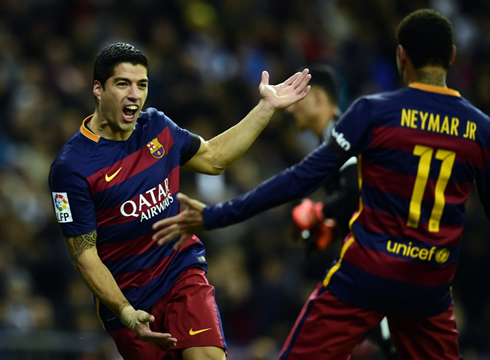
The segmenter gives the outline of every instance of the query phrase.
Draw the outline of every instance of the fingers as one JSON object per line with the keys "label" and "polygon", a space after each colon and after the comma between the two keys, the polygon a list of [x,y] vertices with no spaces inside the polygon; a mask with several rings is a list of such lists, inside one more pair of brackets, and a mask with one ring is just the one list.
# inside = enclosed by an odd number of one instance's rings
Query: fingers
{"label": "fingers", "polygon": [[149,314],[145,313],[139,313],[136,319],[136,324],[138,324],[147,325],[149,322]]}
{"label": "fingers", "polygon": [[263,71],[262,73],[261,84],[259,85],[264,86],[270,85],[269,84],[269,73],[267,71]]}
{"label": "fingers", "polygon": [[282,83],[287,86],[292,85],[294,81],[302,75],[302,73],[298,72],[294,74]]}
{"label": "fingers", "polygon": [[192,199],[186,195],[182,193],[178,193],[177,196],[177,198],[184,207],[191,207],[192,203]]}
{"label": "fingers", "polygon": [[301,91],[306,88],[311,78],[311,74],[309,74],[309,69],[305,69],[301,72],[300,76],[298,76],[292,84],[293,87]]}
{"label": "fingers", "polygon": [[166,333],[154,332],[148,327],[142,325],[138,325],[137,329],[135,331],[140,339],[146,342],[154,343],[165,346],[175,346],[178,340],[170,335],[172,334]]}
{"label": "fingers", "polygon": [[180,236],[183,235],[174,245],[174,249],[177,250],[191,237],[194,232],[203,230],[204,229],[202,217],[202,212],[206,205],[181,193],[176,195],[183,208],[182,212],[174,216],[158,221],[152,225],[152,229],[157,231],[152,235],[152,240],[156,242],[160,246],[174,240]]}
{"label": "fingers", "polygon": [[186,195],[182,193],[178,193],[180,194],[177,194],[177,198],[181,203],[185,209],[189,208],[194,210],[201,211],[205,208],[205,204],[195,199],[191,198]]}
{"label": "fingers", "polygon": [[[163,224],[164,228],[157,232],[152,236],[152,240],[157,242],[159,244],[157,245],[162,245],[174,239],[179,236],[180,236],[181,232],[179,226],[180,225],[174,224],[167,226],[164,225],[166,224]],[[162,220],[163,223],[166,220]]]}
{"label": "fingers", "polygon": [[193,234],[182,234],[179,240],[179,241],[174,244],[173,249],[177,251],[178,250],[184,245],[187,240],[189,240],[192,235]]}
{"label": "fingers", "polygon": [[[137,320],[136,324],[141,324],[145,325],[149,324],[150,320],[152,316],[148,313],[141,311],[138,312]],[[154,320],[154,317],[153,318]]]}
{"label": "fingers", "polygon": [[154,230],[163,229],[159,233],[155,233],[153,237],[155,241],[155,235],[159,234],[160,233],[172,225],[184,216],[183,214],[185,214],[182,212],[178,214],[171,218],[166,218],[159,221],[158,221],[152,225],[152,229]]}

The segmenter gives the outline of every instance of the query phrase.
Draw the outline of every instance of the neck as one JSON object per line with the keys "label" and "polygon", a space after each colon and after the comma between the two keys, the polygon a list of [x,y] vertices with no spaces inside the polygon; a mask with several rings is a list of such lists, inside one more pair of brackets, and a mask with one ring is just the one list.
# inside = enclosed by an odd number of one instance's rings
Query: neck
{"label": "neck", "polygon": [[447,87],[446,82],[446,70],[440,67],[427,66],[414,70],[414,75],[412,81],[408,82],[419,82],[424,84],[436,86]]}
{"label": "neck", "polygon": [[123,141],[128,139],[134,130],[134,124],[132,128],[125,129],[117,128],[112,127],[110,122],[101,117],[98,111],[96,110],[91,120],[87,124],[91,131],[97,135],[107,139],[112,140]]}

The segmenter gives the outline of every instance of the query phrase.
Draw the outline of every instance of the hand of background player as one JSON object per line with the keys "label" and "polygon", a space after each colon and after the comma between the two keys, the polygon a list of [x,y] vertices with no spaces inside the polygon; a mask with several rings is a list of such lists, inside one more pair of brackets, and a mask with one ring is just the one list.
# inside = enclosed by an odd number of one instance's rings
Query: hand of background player
{"label": "hand of background player", "polygon": [[202,212],[206,205],[181,193],[177,194],[177,198],[181,203],[183,210],[182,212],[175,216],[161,220],[153,224],[153,229],[156,230],[162,229],[153,235],[152,239],[158,243],[158,245],[162,245],[180,236],[179,241],[174,244],[174,249],[177,250],[195,233],[205,230],[202,214]]}
{"label": "hand of background player", "polygon": [[301,204],[294,207],[292,211],[292,216],[295,226],[295,232],[299,234],[300,238],[308,245],[308,251],[314,250],[318,252],[323,252],[326,248],[330,246],[334,238],[336,223],[335,219],[325,219],[322,209],[324,205],[321,201],[316,203],[309,199],[304,199]]}
{"label": "hand of background player", "polygon": [[150,342],[165,346],[176,346],[177,339],[172,337],[171,334],[167,333],[153,332],[148,325],[155,320],[154,316],[142,310],[135,310],[131,305],[127,305],[120,311],[120,318],[123,323],[135,332],[140,339],[147,342]]}
{"label": "hand of background player", "polygon": [[308,69],[304,69],[301,73],[299,72],[296,73],[282,83],[275,85],[269,85],[269,75],[267,71],[262,71],[262,78],[259,87],[259,91],[262,99],[268,102],[276,110],[285,108],[302,99],[307,95],[311,87],[307,84],[312,79]]}
{"label": "hand of background player", "polygon": [[324,220],[324,216],[322,211],[323,207],[323,203],[319,202],[315,203],[310,199],[306,198],[298,205],[293,208],[292,213],[292,217],[295,224],[299,229],[304,230],[312,229],[311,228]]}

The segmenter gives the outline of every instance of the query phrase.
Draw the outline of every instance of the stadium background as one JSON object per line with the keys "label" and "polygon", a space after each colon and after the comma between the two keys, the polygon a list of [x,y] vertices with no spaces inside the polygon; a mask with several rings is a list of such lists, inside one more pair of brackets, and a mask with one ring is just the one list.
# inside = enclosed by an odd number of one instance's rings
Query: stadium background
{"label": "stadium background", "polygon": [[[272,84],[280,81],[304,64],[325,62],[337,68],[342,80],[342,108],[359,95],[397,88],[399,84],[395,61],[395,29],[401,18],[417,8],[432,7],[444,14],[454,22],[458,55],[447,83],[485,112],[490,114],[490,2],[486,0],[397,0],[138,0],[1,0],[0,10],[0,360],[25,359],[65,359],[86,360],[119,359],[97,320],[90,294],[73,269],[54,215],[47,180],[49,166],[60,147],[78,128],[82,119],[93,112],[92,67],[95,56],[104,45],[117,41],[133,43],[150,57],[150,91],[146,106],[156,106],[182,126],[208,139],[237,122],[256,104],[261,70],[269,70]],[[230,350],[229,360],[264,360],[273,359],[307,296],[328,265],[305,256],[304,248],[294,238],[289,215],[293,204],[288,204],[263,214],[242,224],[200,235],[207,247],[210,281],[214,284]],[[474,194],[468,204],[467,224],[454,291],[462,352],[467,360],[490,359],[490,227]],[[298,135],[284,112],[279,112],[246,155],[219,177],[200,176],[184,171],[182,175],[182,191],[210,204],[250,189],[269,176],[299,160],[316,145],[316,139],[306,134]]]}

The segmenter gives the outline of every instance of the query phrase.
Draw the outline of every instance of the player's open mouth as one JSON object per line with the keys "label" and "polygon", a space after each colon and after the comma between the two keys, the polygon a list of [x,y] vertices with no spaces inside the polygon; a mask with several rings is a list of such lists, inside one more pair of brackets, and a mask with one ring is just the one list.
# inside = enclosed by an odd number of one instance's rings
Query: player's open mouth
{"label": "player's open mouth", "polygon": [[125,107],[124,107],[123,111],[124,119],[125,120],[129,122],[133,121],[138,108],[136,105],[129,105]]}

